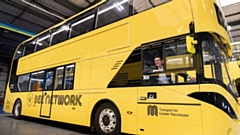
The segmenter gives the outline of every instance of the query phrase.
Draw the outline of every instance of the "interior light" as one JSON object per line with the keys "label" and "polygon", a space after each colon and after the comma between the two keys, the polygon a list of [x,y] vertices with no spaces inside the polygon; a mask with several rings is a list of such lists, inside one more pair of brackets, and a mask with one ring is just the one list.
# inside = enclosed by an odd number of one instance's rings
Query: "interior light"
{"label": "interior light", "polygon": [[178,61],[182,62],[184,60],[181,58],[175,58],[177,59],[172,59],[166,61],[168,62]]}
{"label": "interior light", "polygon": [[21,51],[17,51],[18,54],[21,54]]}
{"label": "interior light", "polygon": [[38,42],[37,44],[40,46],[44,45],[43,44]]}
{"label": "interior light", "polygon": [[[125,8],[121,5],[123,4],[127,2],[128,2],[128,0],[124,0],[118,3],[115,3],[114,5],[102,10],[98,12],[98,15],[102,14],[114,8],[116,8],[120,11],[124,9]],[[72,28],[73,27],[90,19],[94,18],[96,16],[93,14],[87,17],[72,24]]]}
{"label": "interior light", "polygon": [[[41,43],[40,44],[38,40],[37,44],[40,46],[44,45]],[[35,42],[34,40],[33,44],[37,43]]]}
{"label": "interior light", "polygon": [[227,29],[230,30],[232,29],[231,26],[227,26]]}
{"label": "interior light", "polygon": [[119,3],[114,3],[114,7],[115,7],[120,11],[122,11],[124,9],[122,5]]}
{"label": "interior light", "polygon": [[73,24],[72,23],[72,27],[76,26],[77,25],[90,19],[94,17],[95,17],[94,13],[93,15],[87,17],[81,20],[76,22]]}
{"label": "interior light", "polygon": [[55,35],[63,31],[68,31],[69,30],[69,26],[63,25],[60,30],[57,31],[52,34]]}
{"label": "interior light", "polygon": [[68,31],[69,30],[69,26],[63,25],[62,28],[63,30]]}
{"label": "interior light", "polygon": [[32,73],[32,75],[34,75],[44,73],[44,71],[38,71],[40,72]]}
{"label": "interior light", "polygon": [[67,67],[67,68],[74,67],[74,65],[70,65],[68,66]]}
{"label": "interior light", "polygon": [[[101,14],[106,12],[116,7],[115,3],[114,5],[100,11],[98,14]],[[116,4],[121,5],[125,3],[129,1],[128,0],[124,0]],[[123,8],[123,7],[122,6],[122,8]]]}
{"label": "interior light", "polygon": [[114,5],[120,12],[122,10],[118,5],[114,3]]}
{"label": "interior light", "polygon": [[118,6],[123,10],[125,8],[121,5]]}
{"label": "interior light", "polygon": [[34,81],[43,82],[43,79],[39,79],[31,78],[31,81]]}
{"label": "interior light", "polygon": [[64,67],[60,67],[58,68],[57,69],[57,70],[64,69]]}
{"label": "interior light", "polygon": [[[102,14],[114,8],[116,8],[120,11],[124,9],[125,8],[121,5],[123,4],[127,2],[128,2],[128,0],[124,0],[118,3],[115,3],[115,4],[109,7],[98,12],[98,16],[100,14]],[[72,24],[72,28],[73,27],[79,24],[95,17],[95,15],[93,14],[83,19]],[[70,29],[69,26],[61,26],[63,27],[59,30],[53,33],[53,35],[55,35],[65,30],[66,31],[68,31]],[[50,37],[50,35],[46,35],[48,36],[42,37],[42,38],[38,40],[38,42],[42,41]]]}

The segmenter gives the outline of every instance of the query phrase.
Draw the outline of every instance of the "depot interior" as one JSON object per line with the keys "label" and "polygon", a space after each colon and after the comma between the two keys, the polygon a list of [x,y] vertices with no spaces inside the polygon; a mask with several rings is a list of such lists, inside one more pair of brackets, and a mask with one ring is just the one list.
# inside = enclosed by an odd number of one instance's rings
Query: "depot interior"
{"label": "depot interior", "polygon": [[[3,99],[5,94],[5,90],[6,86],[12,59],[14,53],[16,48],[19,44],[25,40],[62,21],[76,14],[93,5],[100,0],[52,0],[48,1],[44,0],[0,0],[0,7],[1,10],[0,15],[0,109],[3,105]],[[226,5],[222,5],[222,9],[226,18],[228,25],[228,29],[230,32],[231,42],[236,43],[240,41],[240,2],[239,2]]]}

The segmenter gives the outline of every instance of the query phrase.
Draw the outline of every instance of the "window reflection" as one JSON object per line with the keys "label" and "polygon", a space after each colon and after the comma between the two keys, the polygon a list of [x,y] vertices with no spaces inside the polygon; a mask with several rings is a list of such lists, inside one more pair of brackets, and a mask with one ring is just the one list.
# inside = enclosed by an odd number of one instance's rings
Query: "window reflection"
{"label": "window reflection", "polygon": [[166,63],[166,68],[167,70],[172,69],[186,68],[193,67],[193,59],[192,54],[188,54],[187,50],[186,45],[185,43],[179,43],[175,44],[168,46],[165,47]]}
{"label": "window reflection", "polygon": [[70,66],[66,66],[65,78],[64,89],[73,89],[74,78],[74,74],[75,66],[73,65],[68,65]]}
{"label": "window reflection", "polygon": [[69,25],[64,25],[60,26],[60,27],[53,30],[51,44],[52,45],[59,43],[67,39],[68,39],[69,29]]}
{"label": "window reflection", "polygon": [[30,90],[33,91],[39,91],[43,90],[44,78],[44,71],[38,71],[40,72],[36,72],[31,74],[30,83]]}
{"label": "window reflection", "polygon": [[45,33],[39,36],[38,39],[36,46],[37,46],[36,48],[36,52],[37,51],[41,50],[47,47],[49,47],[50,36],[50,32],[46,32],[48,33]]}
{"label": "window reflection", "polygon": [[26,75],[22,75],[18,77],[18,82],[17,87],[18,85],[18,90],[22,92],[24,91],[28,91],[29,78],[30,74],[24,74]]}
{"label": "window reflection", "polygon": [[27,42],[25,45],[24,52],[24,56],[28,55],[34,52],[35,50],[35,46],[36,42],[34,39],[33,41]]}
{"label": "window reflection", "polygon": [[133,8],[133,14],[139,13],[151,8],[152,8],[158,5],[163,4],[170,1],[171,0],[133,0],[133,4],[132,2]]}
{"label": "window reflection", "polygon": [[111,0],[99,6],[98,17],[97,23],[97,27],[100,27],[108,24],[121,19],[126,17],[129,16],[129,5],[128,0]]}
{"label": "window reflection", "polygon": [[46,81],[45,88],[47,90],[53,90],[54,86],[53,88],[54,84],[53,80],[54,76],[54,70],[53,69],[46,72],[46,79],[45,77]]}
{"label": "window reflection", "polygon": [[166,42],[159,42],[153,43],[143,49],[143,71],[142,69],[143,77],[143,85],[157,85],[183,83],[195,83],[196,81],[196,71],[194,68],[193,70],[194,66],[193,60],[194,56],[193,55],[188,53],[187,50],[184,37],[179,39],[171,40],[170,40]]}
{"label": "window reflection", "polygon": [[15,55],[15,58],[13,59],[17,59],[21,57],[23,53],[24,45],[21,45],[18,49]]}
{"label": "window reflection", "polygon": [[59,90],[63,89],[63,80],[64,66],[60,67],[59,66],[56,70],[55,83],[55,89]]}
{"label": "window reflection", "polygon": [[82,15],[81,15],[74,20],[72,25],[71,28],[72,28],[71,31],[71,36],[69,37],[75,37],[75,36],[83,34],[92,30],[93,30],[94,26],[94,19],[95,15],[94,14],[94,10],[90,10],[92,11],[89,11],[86,13]]}

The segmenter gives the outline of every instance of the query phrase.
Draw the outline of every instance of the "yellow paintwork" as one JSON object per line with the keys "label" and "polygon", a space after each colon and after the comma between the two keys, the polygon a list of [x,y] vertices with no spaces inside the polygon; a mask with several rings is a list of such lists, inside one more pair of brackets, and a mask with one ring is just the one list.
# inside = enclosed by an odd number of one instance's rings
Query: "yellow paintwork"
{"label": "yellow paintwork", "polygon": [[[75,71],[74,86],[73,90],[54,90],[52,93],[47,91],[47,95],[52,95],[53,99],[53,103],[50,110],[48,110],[49,105],[42,106],[43,112],[40,112],[41,104],[39,97],[44,93],[40,91],[34,92],[29,92],[11,93],[7,86],[5,101],[4,111],[11,113],[13,108],[14,103],[17,99],[21,99],[22,103],[22,115],[27,115],[32,117],[36,117],[87,126],[91,126],[91,116],[93,109],[98,102],[102,100],[108,100],[114,103],[120,111],[121,117],[121,131],[126,133],[137,134],[160,135],[158,134],[169,135],[227,135],[227,129],[232,128],[233,135],[240,135],[240,125],[239,120],[234,120],[218,109],[211,105],[187,96],[188,94],[199,91],[216,92],[224,96],[234,108],[233,108],[239,119],[240,115],[239,106],[230,94],[225,91],[222,87],[212,84],[198,85],[182,85],[168,86],[113,88],[106,88],[133,50],[142,44],[158,40],[177,36],[189,33],[189,23],[193,21],[192,14],[192,10],[196,28],[195,32],[205,32],[216,33],[228,43],[229,39],[225,30],[218,24],[213,4],[215,0],[173,0],[169,2],[154,8],[95,30],[85,34],[60,43],[22,58],[18,62],[17,75],[54,67],[67,64],[75,63]],[[58,104],[62,95],[69,95],[80,99],[81,103],[75,106],[71,104],[65,105]],[[148,105],[155,105],[165,113],[158,116],[148,116],[147,111]],[[130,72],[129,78],[137,79],[138,75],[130,68],[136,66],[140,67],[141,63],[136,63],[129,66]],[[140,100],[140,97],[146,97],[148,92],[156,92],[158,97],[154,99]],[[40,117],[40,113],[47,115],[49,111],[51,118]],[[111,70],[118,60],[119,68],[115,70]],[[169,116],[164,110],[170,110]],[[192,75],[196,71],[190,71]],[[43,101],[47,103],[46,97]],[[231,53],[231,46],[228,51]],[[58,27],[61,23],[53,27]],[[121,69],[123,73],[125,69]]]}
{"label": "yellow paintwork", "polygon": [[[224,135],[228,135],[227,132],[230,127],[233,131],[232,135],[238,135],[240,132],[239,126],[240,122],[238,118],[238,120],[230,120],[229,122],[229,116],[226,115],[226,113],[224,113],[218,109],[214,109],[213,110],[214,106],[208,104],[202,103],[203,106],[202,107],[203,120],[204,134],[209,135],[207,134],[220,135],[220,134]],[[231,105],[238,116],[239,117],[240,112],[240,108],[238,103],[232,98],[231,97],[229,93],[221,88],[221,86],[215,85],[200,85],[200,87],[201,91],[210,92],[210,91],[218,93],[225,96],[225,97]],[[220,119],[216,119],[212,117],[215,116],[219,118]],[[219,120],[223,121],[220,124]],[[213,127],[216,130],[212,130]]]}
{"label": "yellow paintwork", "polygon": [[238,65],[237,61],[230,61],[229,63],[230,73],[232,77],[233,79],[234,77],[237,86],[239,86],[240,84],[240,74],[239,63]]}
{"label": "yellow paintwork", "polygon": [[198,44],[197,43],[197,40],[194,40],[194,38],[190,36],[186,36],[186,43],[187,49],[189,53],[195,54],[196,51],[194,45]]}
{"label": "yellow paintwork", "polygon": [[229,62],[229,66],[231,73],[232,78],[236,79],[235,80],[236,86],[240,86],[240,71],[239,67],[240,69],[239,65],[240,65],[239,53],[240,47],[239,49],[240,45],[240,42],[235,42],[231,43],[233,49],[237,55],[234,56],[234,60]]}

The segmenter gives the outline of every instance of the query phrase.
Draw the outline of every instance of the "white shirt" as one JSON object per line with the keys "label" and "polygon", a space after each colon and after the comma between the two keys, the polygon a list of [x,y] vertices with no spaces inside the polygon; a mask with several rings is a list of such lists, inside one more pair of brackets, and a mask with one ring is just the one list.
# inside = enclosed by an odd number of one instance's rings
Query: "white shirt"
{"label": "white shirt", "polygon": [[[167,77],[165,73],[161,73],[160,75],[159,73],[159,78],[160,84],[168,84],[169,82]],[[163,68],[158,67],[158,68],[160,71],[164,71]]]}

